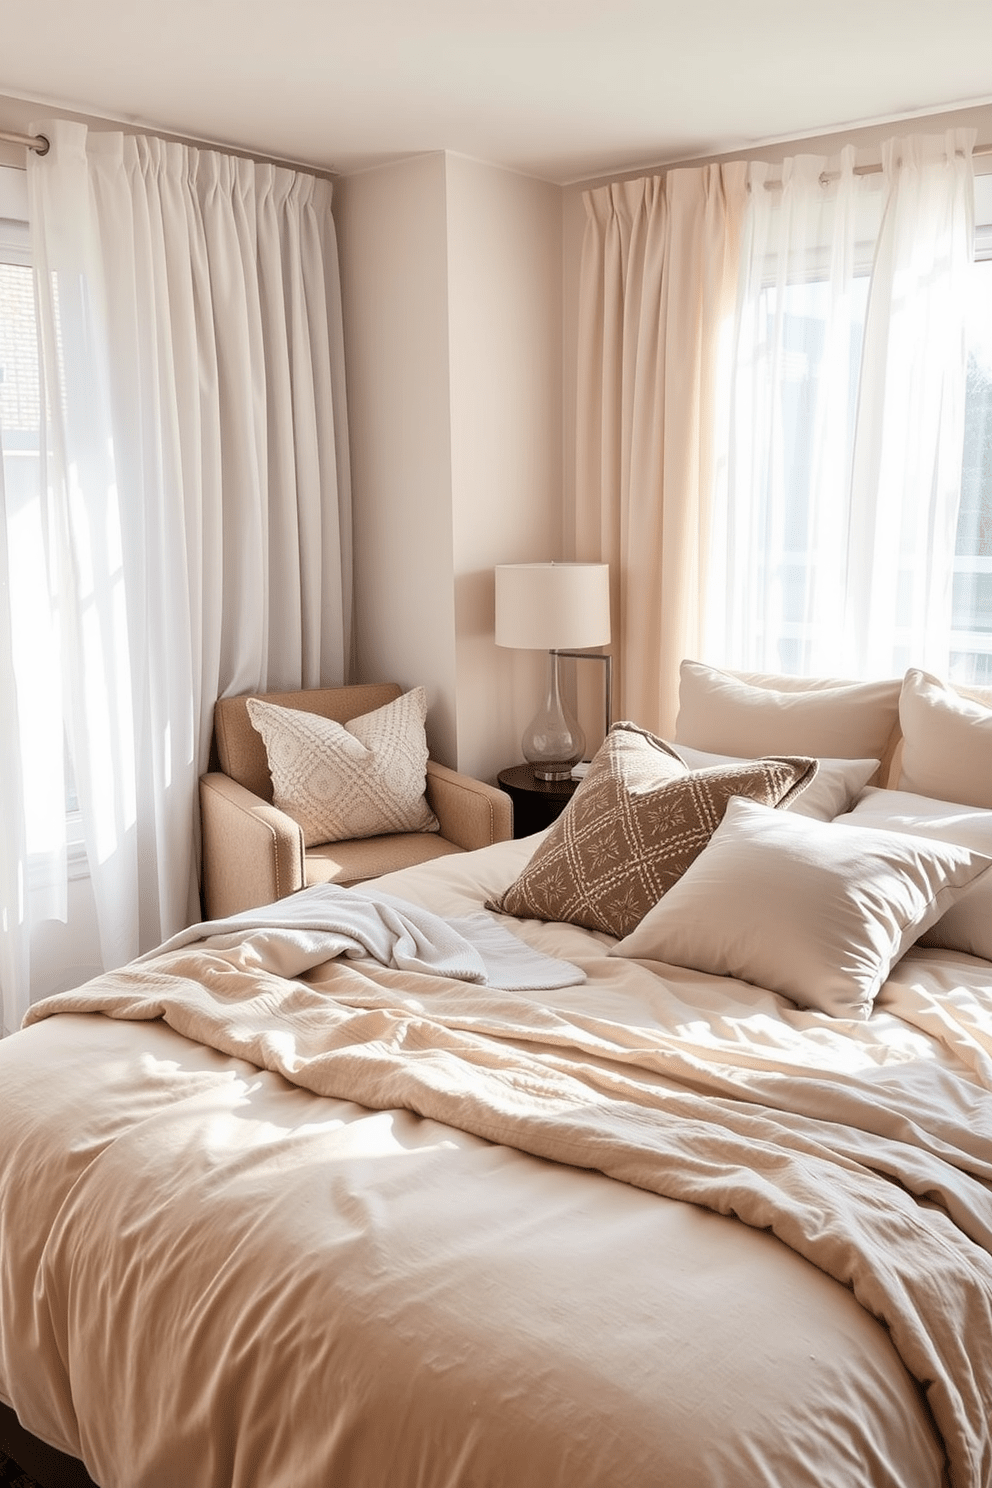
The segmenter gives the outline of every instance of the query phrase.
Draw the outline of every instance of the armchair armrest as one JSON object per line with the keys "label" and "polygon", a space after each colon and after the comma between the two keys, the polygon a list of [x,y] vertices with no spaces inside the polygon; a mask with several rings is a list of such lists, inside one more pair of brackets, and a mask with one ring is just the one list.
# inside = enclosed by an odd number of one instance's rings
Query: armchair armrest
{"label": "armchair armrest", "polygon": [[200,777],[204,911],[208,919],[216,919],[273,902],[304,887],[305,881],[303,833],[297,822],[223,773],[213,772]]}
{"label": "armchair armrest", "polygon": [[432,760],[427,760],[426,797],[439,822],[441,837],[461,848],[471,850],[509,839],[512,835],[512,803],[510,797],[500,789],[453,770]]}

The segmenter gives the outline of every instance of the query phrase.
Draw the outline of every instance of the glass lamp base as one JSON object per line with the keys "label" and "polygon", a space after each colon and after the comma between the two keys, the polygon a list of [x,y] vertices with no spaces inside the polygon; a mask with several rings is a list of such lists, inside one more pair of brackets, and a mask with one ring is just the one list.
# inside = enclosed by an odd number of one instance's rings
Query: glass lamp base
{"label": "glass lamp base", "polygon": [[549,655],[549,682],[544,702],[524,734],[522,741],[522,748],[525,760],[532,765],[535,777],[540,780],[555,781],[569,778],[573,766],[582,758],[585,746],[585,737],[580,725],[563,704],[560,693],[557,652],[551,651]]}

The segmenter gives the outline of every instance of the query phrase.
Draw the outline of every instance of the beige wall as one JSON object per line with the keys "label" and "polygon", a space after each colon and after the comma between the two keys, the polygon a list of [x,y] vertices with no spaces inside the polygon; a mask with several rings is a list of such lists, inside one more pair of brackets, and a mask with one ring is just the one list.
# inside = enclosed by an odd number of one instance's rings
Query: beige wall
{"label": "beige wall", "polygon": [[465,157],[436,153],[345,178],[334,186],[343,294],[355,524],[355,677],[428,686],[430,744],[437,758],[485,779],[520,758],[519,737],[538,704],[543,658],[497,650],[493,638],[493,567],[497,562],[561,557],[561,193],[559,188]]}
{"label": "beige wall", "polygon": [[454,607],[452,546],[445,163],[443,155],[433,153],[335,182],[334,206],[340,254],[354,516],[355,680],[394,680],[406,687],[421,683],[429,690],[432,752],[445,762],[456,757]]}
{"label": "beige wall", "polygon": [[561,557],[561,189],[469,158],[447,156],[448,188],[448,264],[452,434],[452,515],[454,551],[457,737],[460,767],[487,776],[520,759],[519,738],[540,701],[546,658],[497,648],[493,639],[495,563]]}

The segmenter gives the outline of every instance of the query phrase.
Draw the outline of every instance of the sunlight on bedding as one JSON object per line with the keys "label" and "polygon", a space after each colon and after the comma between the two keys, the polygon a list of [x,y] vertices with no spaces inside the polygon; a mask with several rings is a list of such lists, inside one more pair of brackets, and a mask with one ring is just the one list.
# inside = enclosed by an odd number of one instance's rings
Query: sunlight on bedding
{"label": "sunlight on bedding", "polygon": [[[476,965],[449,941],[526,864],[535,842],[513,841],[393,874],[363,895],[325,890],[187,932],[129,966],[34,1007],[24,1032],[0,1046],[0,1087],[16,1124],[0,1159],[6,1223],[45,1237],[42,1267],[31,1244],[16,1247],[0,1288],[0,1327],[36,1340],[0,1391],[18,1395],[35,1431],[84,1459],[98,1482],[127,1462],[127,1488],[154,1488],[162,1467],[190,1487],[386,1482],[397,1488],[467,1479],[532,1488],[758,1487],[933,1488],[976,1488],[992,1437],[981,1403],[992,1390],[992,1205],[992,985],[978,957],[921,947],[901,957],[868,1018],[833,1018],[745,981],[613,954],[617,940],[570,923],[495,917],[528,953],[515,960],[550,978],[541,991],[477,979]],[[419,941],[417,972],[393,963],[399,919],[426,931],[441,916],[446,975],[431,961],[443,946]],[[343,915],[354,933],[372,917],[364,954],[327,956]]]}

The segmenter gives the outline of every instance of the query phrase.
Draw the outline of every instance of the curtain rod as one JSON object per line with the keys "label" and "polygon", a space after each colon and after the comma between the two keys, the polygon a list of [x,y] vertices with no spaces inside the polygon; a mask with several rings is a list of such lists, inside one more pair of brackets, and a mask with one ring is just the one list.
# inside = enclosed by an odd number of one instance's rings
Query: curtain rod
{"label": "curtain rod", "polygon": [[[854,175],[864,175],[882,172],[883,168],[881,162],[854,167]],[[971,152],[973,158],[992,155],[992,144],[974,146]]]}
{"label": "curtain rod", "polygon": [[[182,143],[202,150],[219,151],[240,158],[249,159],[256,163],[267,164],[328,180],[335,180],[336,172],[331,168],[257,153],[234,146],[175,135],[149,126],[145,132],[152,137],[178,140]],[[32,135],[0,130],[0,141],[21,145],[44,157],[50,150],[50,140],[43,134]],[[130,126],[116,123],[115,128],[124,129]]]}
{"label": "curtain rod", "polygon": [[[39,134],[34,136],[0,130],[0,141],[24,146],[42,156],[46,155],[50,148],[50,142],[46,136]],[[854,174],[861,175],[880,173],[883,168],[881,163],[854,166]],[[974,146],[972,153],[973,158],[992,155],[992,144]],[[768,182],[768,187],[772,189],[782,183]]]}
{"label": "curtain rod", "polygon": [[40,134],[34,136],[0,130],[0,141],[20,145],[34,151],[43,156],[48,153],[50,146],[48,138]]}
{"label": "curtain rod", "polygon": [[[863,176],[881,173],[884,167],[881,162],[853,166],[853,172],[854,176]],[[974,146],[971,153],[972,158],[992,156],[992,144]],[[765,190],[782,190],[783,182],[779,177],[765,181]],[[840,178],[840,172],[822,172],[819,178],[822,185]],[[773,162],[772,168],[782,162]]]}

